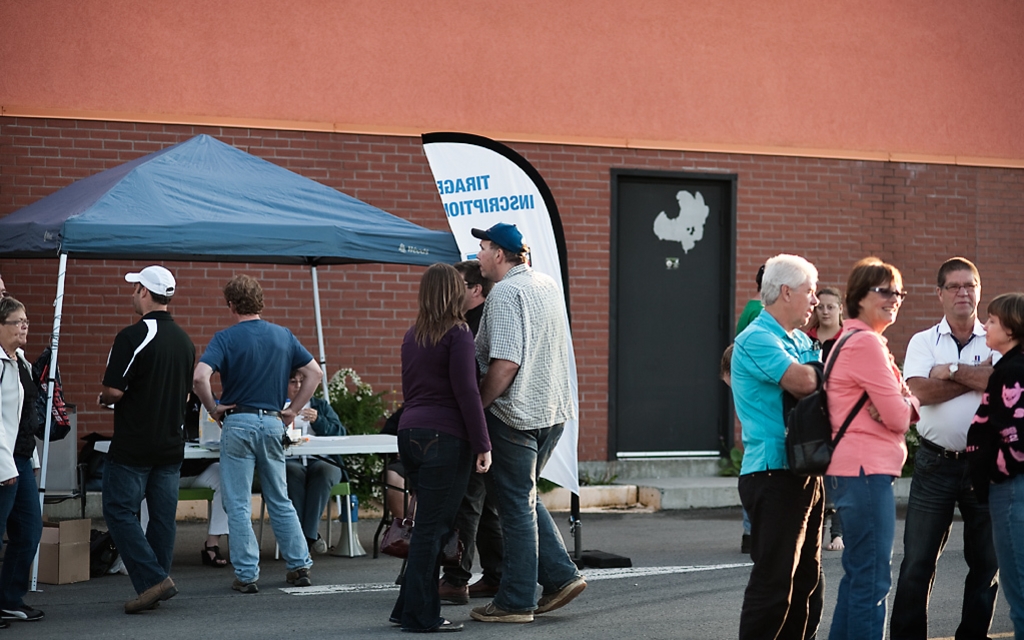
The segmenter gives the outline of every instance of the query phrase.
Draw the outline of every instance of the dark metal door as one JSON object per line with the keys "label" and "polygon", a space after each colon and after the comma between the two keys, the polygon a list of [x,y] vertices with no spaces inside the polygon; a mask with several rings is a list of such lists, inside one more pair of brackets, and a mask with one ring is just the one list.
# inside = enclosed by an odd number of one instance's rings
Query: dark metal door
{"label": "dark metal door", "polygon": [[735,175],[613,171],[611,342],[610,451],[620,457],[716,454],[731,447],[731,411],[726,388],[718,377],[721,354],[731,338],[734,268]]}

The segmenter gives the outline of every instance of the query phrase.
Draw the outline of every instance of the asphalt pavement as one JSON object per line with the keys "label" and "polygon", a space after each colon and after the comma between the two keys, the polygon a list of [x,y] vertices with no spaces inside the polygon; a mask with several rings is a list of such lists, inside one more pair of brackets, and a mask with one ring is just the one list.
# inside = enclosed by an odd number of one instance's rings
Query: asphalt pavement
{"label": "asphalt pavement", "polygon": [[[398,592],[394,582],[402,561],[392,558],[315,556],[312,574],[314,587],[297,590],[286,585],[284,562],[274,560],[274,540],[270,527],[266,527],[258,595],[243,595],[231,590],[232,570],[204,567],[199,560],[206,523],[180,523],[172,575],[180,594],[152,611],[130,616],[123,613],[123,603],[135,596],[127,575],[112,575],[72,585],[40,585],[42,592],[29,594],[26,601],[46,612],[45,621],[15,624],[0,633],[5,637],[62,638],[137,638],[146,640],[193,638],[241,639],[268,638],[405,638],[387,619]],[[531,624],[478,623],[469,618],[470,607],[486,604],[486,600],[472,600],[470,605],[443,607],[443,615],[466,626],[461,638],[578,638],[723,639],[736,637],[743,592],[749,573],[749,558],[739,552],[742,519],[738,508],[643,513],[615,512],[583,514],[582,547],[628,556],[634,567],[626,570],[584,568],[589,588],[566,608],[540,616]],[[958,520],[940,565],[931,604],[930,638],[952,638],[959,618],[962,585],[966,570],[963,559],[962,528]],[[818,637],[826,639],[842,570],[839,552],[823,552],[826,577],[826,605]],[[1005,600],[1000,598],[991,637],[1013,637]],[[370,551],[376,521],[364,520],[358,525],[362,545]],[[900,513],[893,565],[894,575],[902,558],[902,517]],[[555,514],[571,549],[566,514]]]}

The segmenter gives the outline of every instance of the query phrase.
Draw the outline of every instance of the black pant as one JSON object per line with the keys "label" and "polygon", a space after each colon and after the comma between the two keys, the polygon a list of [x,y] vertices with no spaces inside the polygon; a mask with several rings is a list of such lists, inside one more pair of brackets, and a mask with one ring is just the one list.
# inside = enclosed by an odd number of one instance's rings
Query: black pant
{"label": "black pant", "polygon": [[452,586],[459,587],[466,585],[471,578],[475,551],[479,549],[480,563],[485,581],[492,586],[500,585],[503,556],[503,543],[496,501],[492,493],[486,492],[485,475],[472,473],[470,479],[466,494],[461,503],[455,522],[455,526],[464,545],[461,567],[443,567],[445,581]]}
{"label": "black pant", "polygon": [[890,636],[895,640],[923,640],[927,638],[928,608],[938,560],[944,549],[952,527],[954,511],[958,506],[963,520],[964,556],[969,570],[965,580],[961,620],[954,636],[959,640],[986,640],[995,611],[998,589],[998,567],[992,533],[992,524],[988,504],[980,504],[971,482],[966,459],[948,459],[924,445],[917,451],[905,524],[904,555],[899,574],[890,623]]}
{"label": "black pant", "polygon": [[398,431],[399,450],[407,473],[408,486],[417,494],[417,505],[415,531],[411,540],[404,578],[390,618],[399,619],[403,630],[420,631],[432,631],[445,622],[440,614],[441,607],[437,585],[440,565],[441,540],[451,529],[472,468],[474,458],[467,441],[437,430],[413,428]]}
{"label": "black pant", "polygon": [[807,640],[815,638],[823,607],[824,580],[820,559],[824,504],[822,478],[803,478],[783,470],[742,475],[739,479],[739,492],[743,506],[748,512],[751,523],[751,558],[754,564],[744,596],[741,614],[739,640]]}

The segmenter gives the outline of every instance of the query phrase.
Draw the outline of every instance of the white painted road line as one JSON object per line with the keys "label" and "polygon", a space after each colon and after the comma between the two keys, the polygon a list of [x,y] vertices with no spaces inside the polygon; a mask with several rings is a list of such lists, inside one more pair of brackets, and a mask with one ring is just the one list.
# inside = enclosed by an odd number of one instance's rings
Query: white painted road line
{"label": "white painted road line", "polygon": [[597,580],[629,578],[660,575],[689,573],[722,570],[747,567],[751,567],[753,563],[737,563],[710,565],[651,567],[616,568],[608,569],[588,569],[582,572],[588,582]]}
{"label": "white painted road line", "polygon": [[[588,582],[600,580],[617,579],[674,574],[680,574],[724,570],[749,567],[753,564],[748,562],[726,564],[654,567],[642,567],[603,569],[587,569],[583,573]],[[354,593],[398,591],[400,587],[393,583],[370,583],[366,584],[347,584],[284,588],[280,590],[290,595],[305,596],[321,595],[339,593]]]}

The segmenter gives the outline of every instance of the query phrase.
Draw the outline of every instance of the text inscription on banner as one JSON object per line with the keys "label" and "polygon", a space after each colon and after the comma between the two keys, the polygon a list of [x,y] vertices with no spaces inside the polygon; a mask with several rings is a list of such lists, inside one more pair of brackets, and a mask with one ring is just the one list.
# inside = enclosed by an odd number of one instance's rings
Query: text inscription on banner
{"label": "text inscription on banner", "polygon": [[487,228],[499,222],[515,224],[523,235],[525,243],[529,246],[531,266],[555,279],[562,287],[561,270],[549,213],[543,197],[534,181],[511,160],[490,149],[470,144],[435,142],[424,146],[449,223],[461,253],[465,259],[474,259],[479,248],[479,240],[471,235],[471,228]]}

